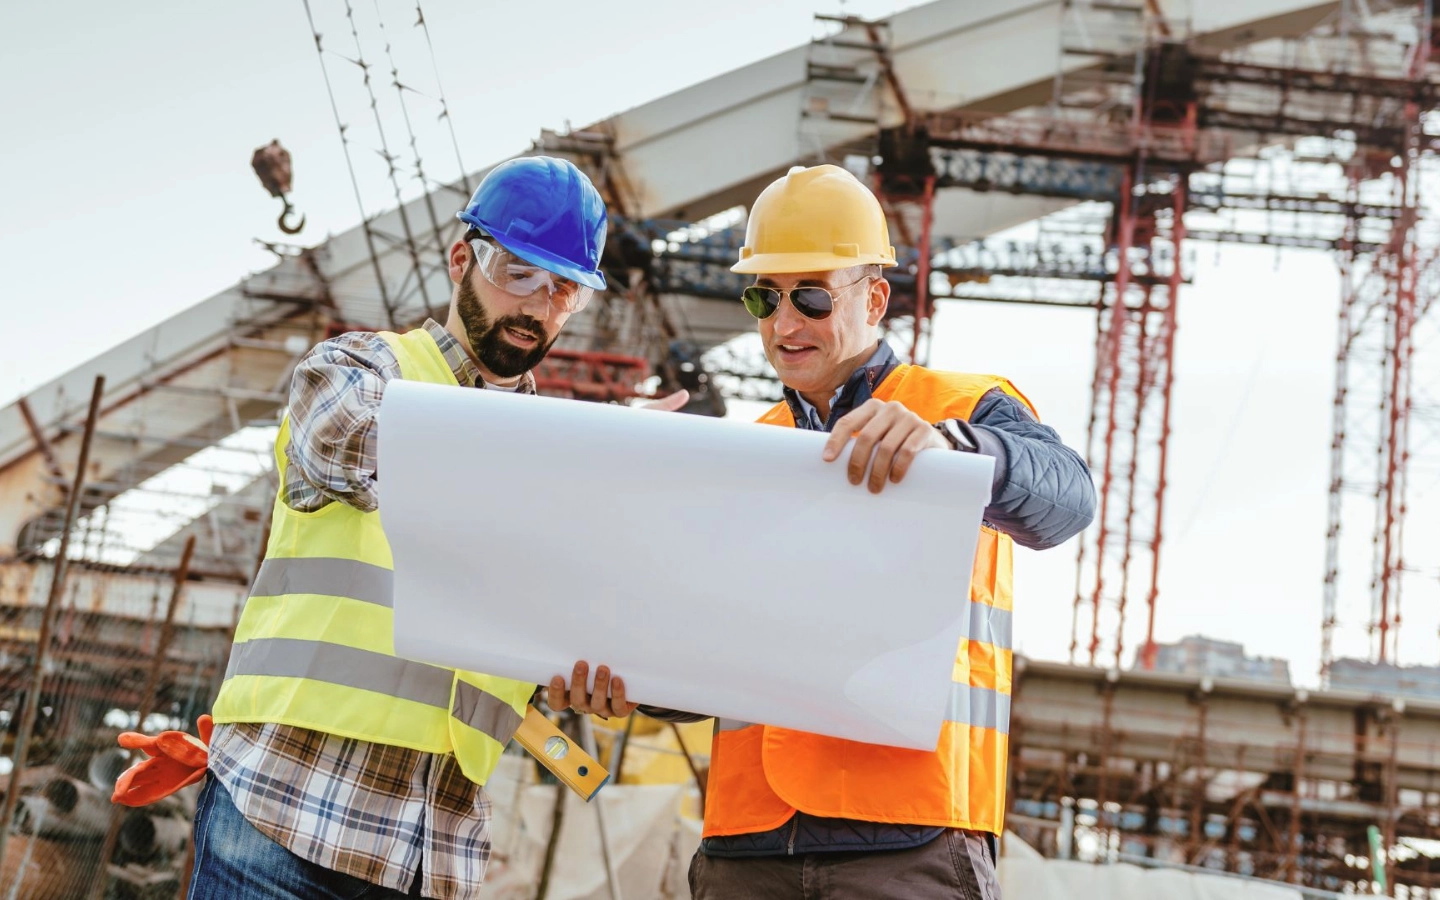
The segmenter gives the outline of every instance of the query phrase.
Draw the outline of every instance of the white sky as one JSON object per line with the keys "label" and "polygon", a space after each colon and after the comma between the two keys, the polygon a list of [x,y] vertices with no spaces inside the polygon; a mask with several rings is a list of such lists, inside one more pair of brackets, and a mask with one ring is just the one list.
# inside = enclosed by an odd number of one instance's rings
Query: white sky
{"label": "white sky", "polygon": [[[212,5],[155,0],[140,5],[73,2],[0,4],[0,173],[0,322],[0,403],[8,402],[121,340],[271,264],[253,238],[275,239],[278,202],[266,195],[248,166],[251,150],[278,136],[294,155],[297,207],[310,217],[302,239],[311,243],[355,225],[358,215],[302,6],[294,0]],[[1166,641],[1197,632],[1244,642],[1250,653],[1287,657],[1298,681],[1313,682],[1317,664],[1338,276],[1325,254],[1198,246],[1195,285],[1182,293],[1166,541],[1158,635]],[[552,1],[538,20],[535,5],[430,0],[424,4],[466,166],[472,170],[524,149],[541,128],[583,124],[809,40],[815,11],[836,11],[831,0],[729,0],[724,4]],[[1009,375],[1074,447],[1084,443],[1094,316],[1084,311],[947,303],[941,306],[933,366]],[[1017,553],[1017,635],[1022,651],[1063,659],[1069,642],[1074,546],[1041,554]],[[1407,593],[1404,661],[1436,661],[1440,587],[1432,578]],[[1350,567],[1340,652],[1364,656],[1365,559]],[[433,177],[454,177],[447,136],[427,113],[413,112]],[[412,3],[381,0],[380,9],[396,44],[414,44]],[[329,48],[347,50],[338,0],[312,0]],[[371,156],[360,159],[367,209],[376,210],[390,191]],[[905,5],[892,0],[850,0],[845,11],[879,17]],[[428,57],[404,58],[401,78],[430,84]],[[1410,541],[1440,543],[1434,527],[1416,523]],[[352,0],[362,24],[374,21],[374,0]],[[331,78],[353,84],[355,75],[332,62]],[[359,128],[363,109],[349,108],[345,117]]]}

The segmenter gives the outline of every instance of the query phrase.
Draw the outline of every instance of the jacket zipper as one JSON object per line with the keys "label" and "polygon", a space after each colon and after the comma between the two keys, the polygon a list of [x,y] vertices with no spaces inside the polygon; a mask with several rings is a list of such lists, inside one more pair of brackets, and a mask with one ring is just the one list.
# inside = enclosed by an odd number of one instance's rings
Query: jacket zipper
{"label": "jacket zipper", "polygon": [[796,839],[798,831],[798,815],[793,818],[787,846],[787,856],[793,856]]}

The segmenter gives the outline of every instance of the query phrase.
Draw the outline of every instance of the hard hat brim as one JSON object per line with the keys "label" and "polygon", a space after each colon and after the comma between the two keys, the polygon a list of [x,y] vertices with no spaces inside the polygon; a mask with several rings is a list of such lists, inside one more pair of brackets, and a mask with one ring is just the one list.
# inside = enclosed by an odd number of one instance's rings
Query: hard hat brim
{"label": "hard hat brim", "polygon": [[512,239],[507,236],[497,233],[475,217],[461,210],[455,217],[482,230],[506,250],[527,262],[584,286],[599,291],[607,290],[607,283],[603,273],[579,267],[553,254],[526,242]]}
{"label": "hard hat brim", "polygon": [[858,266],[873,265],[892,267],[898,264],[893,258],[876,254],[864,254],[857,256],[844,256],[827,252],[785,253],[755,254],[734,264],[730,271],[741,274],[791,274],[834,271]]}
{"label": "hard hat brim", "polygon": [[498,235],[492,235],[502,247],[525,261],[584,286],[599,291],[606,291],[607,283],[603,273],[596,271],[588,271],[542,249],[522,241],[507,240]]}

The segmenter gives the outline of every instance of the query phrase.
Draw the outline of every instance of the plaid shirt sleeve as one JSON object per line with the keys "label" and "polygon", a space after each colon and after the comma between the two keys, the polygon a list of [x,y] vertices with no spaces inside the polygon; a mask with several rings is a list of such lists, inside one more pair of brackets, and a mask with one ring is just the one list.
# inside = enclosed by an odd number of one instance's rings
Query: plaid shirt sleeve
{"label": "plaid shirt sleeve", "polygon": [[400,377],[400,363],[389,346],[378,334],[357,332],[342,335],[319,344],[295,367],[289,401],[291,438],[285,452],[290,466],[285,485],[285,503],[297,511],[312,512],[337,500],[367,513],[377,509],[376,472],[376,417],[386,381]]}

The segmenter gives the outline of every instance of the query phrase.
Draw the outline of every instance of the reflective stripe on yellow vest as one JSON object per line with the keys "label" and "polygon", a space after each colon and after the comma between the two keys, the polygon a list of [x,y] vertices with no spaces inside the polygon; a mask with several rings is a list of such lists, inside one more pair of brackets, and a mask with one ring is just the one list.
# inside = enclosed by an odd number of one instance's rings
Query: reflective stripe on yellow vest
{"label": "reflective stripe on yellow vest", "polygon": [[[281,489],[275,501],[267,553],[240,618],[226,675],[213,710],[214,721],[279,723],[371,742],[437,753],[454,753],[466,777],[482,785],[498,763],[502,750],[522,720],[536,685],[399,659],[393,651],[393,560],[378,513],[365,513],[336,501],[315,512],[293,511],[283,500],[289,427],[288,417],[277,435],[275,450]],[[403,335],[381,333],[399,360],[402,379],[458,385],[452,371],[429,334],[420,328]]]}
{"label": "reflective stripe on yellow vest", "polygon": [[[777,828],[798,810],[814,815],[890,823],[954,827],[1000,833],[1004,814],[1011,684],[1012,548],[1009,537],[982,526],[971,578],[967,631],[956,652],[947,717],[936,752],[899,749],[731,720],[717,720],[708,783],[704,827],[705,836],[748,834]],[[1030,404],[1007,380],[995,376],[942,373],[902,364],[873,391],[876,399],[899,402],[928,422],[969,417],[982,395],[996,388]],[[794,418],[783,402],[758,419],[762,423],[794,427]]]}

